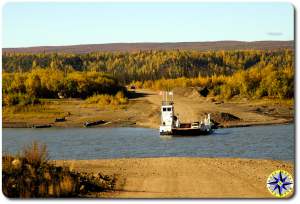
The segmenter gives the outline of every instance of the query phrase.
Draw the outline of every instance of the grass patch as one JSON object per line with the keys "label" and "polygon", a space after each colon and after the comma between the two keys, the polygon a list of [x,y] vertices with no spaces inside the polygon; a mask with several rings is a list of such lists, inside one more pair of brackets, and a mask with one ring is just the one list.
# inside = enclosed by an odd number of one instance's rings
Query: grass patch
{"label": "grass patch", "polygon": [[16,114],[14,113],[32,113],[39,112],[37,113],[53,112],[58,112],[53,110],[52,110],[48,107],[43,104],[40,104],[36,105],[19,105],[6,107],[2,108],[4,109],[4,112]]}
{"label": "grass patch", "polygon": [[72,170],[66,166],[56,166],[50,163],[46,145],[39,145],[37,142],[33,142],[32,144],[24,149],[21,154],[13,156],[7,154],[2,156],[2,188],[4,195],[10,198],[24,198],[47,197],[83,197],[92,192],[97,192],[113,190],[115,185],[115,177],[111,177],[100,174],[95,176],[91,173],[79,173]]}
{"label": "grass patch", "polygon": [[294,106],[294,100],[293,98],[291,99],[265,99],[264,102],[269,105],[279,105],[289,107]]}

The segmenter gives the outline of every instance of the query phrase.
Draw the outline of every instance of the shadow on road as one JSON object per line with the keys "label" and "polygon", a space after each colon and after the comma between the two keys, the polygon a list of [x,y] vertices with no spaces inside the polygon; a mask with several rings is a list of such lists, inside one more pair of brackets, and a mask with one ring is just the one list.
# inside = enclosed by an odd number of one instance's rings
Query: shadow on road
{"label": "shadow on road", "polygon": [[144,93],[133,91],[129,91],[127,92],[127,96],[129,99],[133,99],[145,97],[149,95],[153,95],[148,93]]}

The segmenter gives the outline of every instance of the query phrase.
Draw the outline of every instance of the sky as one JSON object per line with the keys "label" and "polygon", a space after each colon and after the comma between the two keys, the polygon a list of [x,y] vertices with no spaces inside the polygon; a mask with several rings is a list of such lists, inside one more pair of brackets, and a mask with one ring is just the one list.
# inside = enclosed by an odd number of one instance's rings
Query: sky
{"label": "sky", "polygon": [[59,45],[94,44],[125,42],[195,42],[228,40],[249,41],[272,40],[294,40],[294,9],[292,5],[288,3],[203,3],[199,2],[189,3],[88,3],[43,3],[33,2],[29,3],[19,2],[5,4],[2,9],[2,47],[54,46]]}

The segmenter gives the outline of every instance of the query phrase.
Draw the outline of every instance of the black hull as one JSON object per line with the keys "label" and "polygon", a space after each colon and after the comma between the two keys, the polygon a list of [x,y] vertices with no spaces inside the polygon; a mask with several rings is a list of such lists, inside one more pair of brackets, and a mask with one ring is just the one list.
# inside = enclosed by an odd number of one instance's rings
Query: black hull
{"label": "black hull", "polygon": [[98,125],[106,123],[106,121],[102,120],[98,120],[100,121],[90,122],[86,122],[84,123],[84,127],[89,127]]}
{"label": "black hull", "polygon": [[175,128],[177,129],[172,129],[172,131],[170,132],[161,132],[160,135],[164,135],[177,136],[199,136],[212,134],[213,130],[208,131],[200,129],[183,129]]}
{"label": "black hull", "polygon": [[53,126],[51,124],[47,124],[45,125],[33,125],[32,128],[49,128]]}

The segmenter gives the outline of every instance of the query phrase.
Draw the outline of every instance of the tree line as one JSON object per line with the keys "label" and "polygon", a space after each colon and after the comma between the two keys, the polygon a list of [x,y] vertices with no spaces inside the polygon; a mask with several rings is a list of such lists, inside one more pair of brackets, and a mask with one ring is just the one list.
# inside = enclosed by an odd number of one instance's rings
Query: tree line
{"label": "tree line", "polygon": [[76,71],[66,74],[62,70],[49,68],[50,69],[34,68],[30,72],[4,73],[3,72],[2,79],[3,105],[14,105],[21,104],[25,105],[38,103],[38,98],[56,98],[60,97],[83,98],[83,99],[98,94],[104,94],[115,95],[118,91],[124,92],[127,90],[119,84],[117,80],[110,76],[111,75],[95,72],[80,72]]}
{"label": "tree line", "polygon": [[29,54],[7,53],[3,53],[3,71],[12,73],[21,72],[29,72],[35,68],[47,69],[51,68],[60,70],[64,72],[81,71],[79,72],[91,71],[103,73],[108,73],[122,84],[127,84],[133,81],[140,81],[176,78],[181,77],[192,78],[200,76],[225,75],[231,75],[237,71],[249,69],[253,67],[258,67],[262,68],[268,65],[271,65],[278,69],[288,66],[294,67],[294,51],[287,49],[272,51],[255,50],[241,51],[207,51],[209,52],[176,50],[164,51],[154,51],[124,52],[100,52],[85,54]]}
{"label": "tree line", "polygon": [[100,52],[85,54],[47,54],[43,53],[37,54],[3,53],[3,82],[3,88],[4,104],[18,104],[22,100],[25,104],[36,103],[38,98],[57,98],[59,94],[66,97],[75,97],[86,98],[98,94],[114,95],[120,91],[125,91],[124,85],[133,84],[139,87],[158,89],[169,89],[179,86],[196,86],[207,87],[211,94],[226,98],[230,98],[237,95],[258,98],[264,97],[289,98],[294,98],[294,51],[289,49],[283,49],[272,51],[255,50],[241,51],[210,51],[206,52],[174,50],[166,51],[143,51],[127,53]]}
{"label": "tree line", "polygon": [[263,68],[256,67],[251,69],[238,71],[231,75],[216,75],[203,77],[199,76],[195,78],[190,78],[182,77],[174,79],[165,79],[141,81],[135,81],[131,82],[131,86],[134,86],[138,88],[143,88],[157,90],[165,90],[170,91],[177,87],[199,87],[203,89],[207,89],[209,95],[213,96],[217,96],[221,98],[229,99],[235,96],[250,98],[255,99],[259,99],[264,97],[280,99],[290,99],[294,98],[294,68],[290,66],[283,67],[282,69],[278,69],[271,65],[269,65]]}

